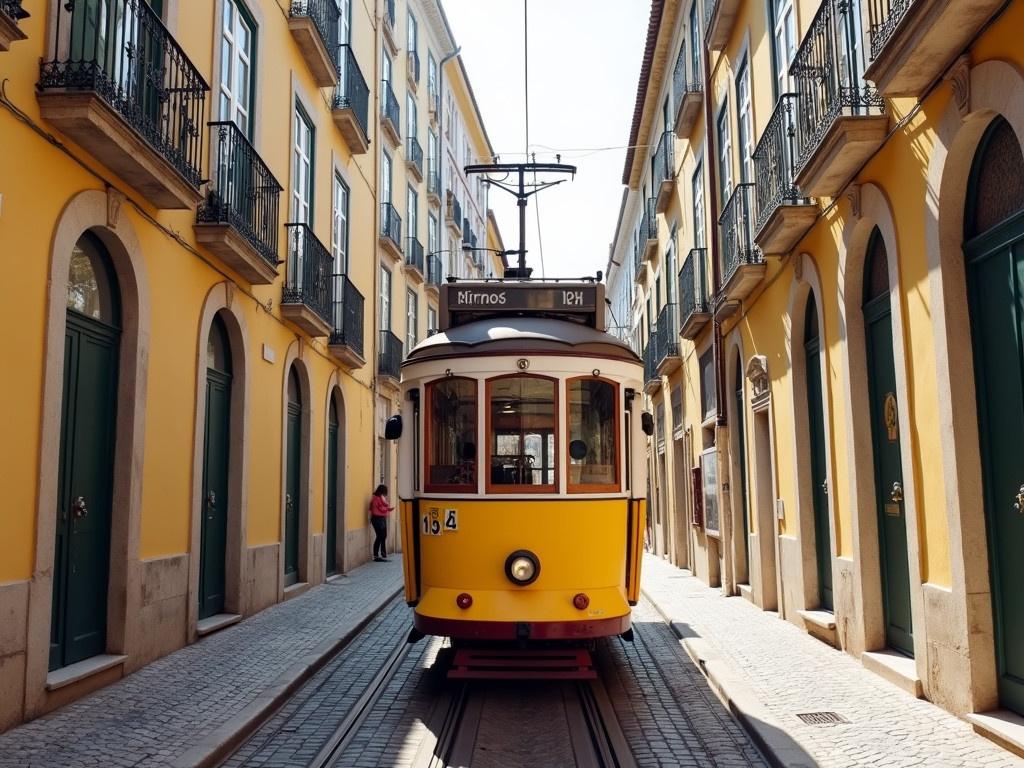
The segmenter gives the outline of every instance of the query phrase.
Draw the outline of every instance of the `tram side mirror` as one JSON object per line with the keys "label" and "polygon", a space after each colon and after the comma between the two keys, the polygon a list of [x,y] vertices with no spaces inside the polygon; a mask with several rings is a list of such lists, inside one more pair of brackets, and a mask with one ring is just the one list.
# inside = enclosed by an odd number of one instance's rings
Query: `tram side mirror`
{"label": "tram side mirror", "polygon": [[397,414],[390,417],[385,424],[384,436],[386,440],[396,440],[400,438],[402,434],[403,426],[402,416]]}
{"label": "tram side mirror", "polygon": [[587,446],[585,442],[576,438],[569,443],[569,452],[571,459],[578,461],[583,460],[587,454]]}
{"label": "tram side mirror", "polygon": [[652,414],[649,412],[641,412],[641,427],[644,434],[650,437],[654,435],[654,420]]}

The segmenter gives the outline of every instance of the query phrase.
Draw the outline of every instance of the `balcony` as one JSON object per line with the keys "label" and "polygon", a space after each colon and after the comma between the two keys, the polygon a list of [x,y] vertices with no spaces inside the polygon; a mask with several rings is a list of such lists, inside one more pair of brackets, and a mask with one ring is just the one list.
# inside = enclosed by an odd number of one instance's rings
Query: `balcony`
{"label": "balcony", "polygon": [[437,167],[437,160],[432,158],[428,160],[427,177],[427,193],[428,203],[437,207],[440,207],[440,173]]}
{"label": "balcony", "polygon": [[22,8],[22,0],[0,0],[0,51],[8,51],[13,42],[23,40],[28,37],[18,26],[19,21],[30,17],[29,13]]}
{"label": "balcony", "polygon": [[403,266],[403,270],[412,283],[419,284],[423,282],[425,270],[424,259],[424,248],[418,239],[414,237],[408,237],[406,240],[405,259]]}
{"label": "balcony", "polygon": [[461,237],[462,233],[462,216],[461,205],[459,201],[452,191],[448,189],[447,194],[447,201],[445,215],[445,222],[454,237]]}
{"label": "balcony", "polygon": [[331,292],[332,258],[330,252],[319,240],[306,223],[290,223],[285,225],[288,242],[287,274],[281,302],[281,311],[284,318],[312,337],[328,336],[332,330],[332,311]]}
{"label": "balcony", "polygon": [[367,84],[356,61],[350,45],[346,44],[339,47],[339,83],[332,102],[332,114],[333,120],[352,154],[365,154],[369,149],[368,127],[369,101],[369,92]]}
{"label": "balcony", "polygon": [[755,244],[767,255],[784,255],[790,252],[814,223],[819,207],[814,200],[804,196],[793,182],[793,170],[795,134],[794,114],[796,99],[795,94],[784,94],[780,99],[752,155],[756,184]]}
{"label": "balcony", "polygon": [[1001,5],[1001,0],[867,0],[868,37],[870,42],[870,63],[864,75],[886,96],[922,96],[928,88],[964,50],[982,27]]}
{"label": "balcony", "polygon": [[673,75],[673,102],[676,110],[675,115],[674,130],[678,138],[685,139],[689,137],[698,116],[701,112],[703,104],[703,86],[701,73],[694,65],[692,57],[687,55],[687,49],[683,47],[678,55]]}
{"label": "balcony", "polygon": [[706,0],[705,14],[705,39],[710,50],[719,51],[727,44],[741,5],[741,0]]}
{"label": "balcony", "polygon": [[378,376],[387,383],[397,388],[403,352],[401,339],[390,331],[382,330],[380,334],[380,347],[378,357]]}
{"label": "balcony", "polygon": [[381,104],[381,124],[383,131],[394,147],[398,147],[401,141],[400,124],[400,108],[396,97],[388,81],[382,81]]}
{"label": "balcony", "polygon": [[644,211],[641,219],[638,239],[641,247],[641,257],[644,262],[653,261],[657,254],[658,240],[658,228],[656,202],[656,198],[648,198],[644,207]]}
{"label": "balcony", "polygon": [[763,278],[766,269],[761,252],[754,245],[752,234],[753,218],[753,207],[752,203],[754,184],[738,184],[725,207],[719,221],[721,244],[721,283],[718,300],[735,308],[737,303],[746,299]]}
{"label": "balcony", "polygon": [[339,12],[335,0],[292,0],[289,12],[288,27],[317,85],[321,87],[335,86],[338,82],[339,74],[334,55],[339,46],[337,34],[339,23]]}
{"label": "balcony", "polygon": [[633,249],[634,281],[637,286],[645,286],[648,272],[648,263],[644,257],[644,247],[638,230],[636,237],[633,242]]}
{"label": "balcony", "polygon": [[420,79],[420,59],[417,51],[413,50],[408,52],[407,57],[407,84],[415,91],[419,85]]}
{"label": "balcony", "polygon": [[396,261],[402,261],[403,256],[402,245],[402,221],[395,208],[391,203],[382,203],[380,224],[379,241],[384,251]]}
{"label": "balcony", "polygon": [[41,62],[37,97],[42,117],[85,149],[141,193],[157,209],[187,209],[198,203],[201,197],[205,97],[210,88],[145,0],[121,0],[118,14],[98,25],[84,15],[97,13],[97,6],[84,3],[55,5],[53,49],[58,57]]}
{"label": "balcony", "polygon": [[246,137],[233,122],[215,122],[209,124],[215,153],[213,172],[206,197],[197,209],[194,230],[197,242],[204,246],[244,279],[254,284],[272,284],[278,275],[279,198],[282,188]]}
{"label": "balcony", "polygon": [[440,255],[436,253],[426,255],[426,286],[427,290],[437,295],[439,288],[443,281],[443,265]]}
{"label": "balcony", "polygon": [[679,335],[688,340],[694,340],[711,319],[708,291],[706,248],[695,248],[690,251],[679,272],[680,322]]}
{"label": "balcony", "polygon": [[653,158],[653,181],[656,186],[655,207],[657,213],[665,213],[671,204],[675,185],[674,133],[666,130],[662,135]]}
{"label": "balcony", "polygon": [[657,340],[656,335],[652,334],[647,345],[643,351],[642,355],[644,366],[644,389],[650,396],[657,392],[662,386],[661,375],[658,371],[657,366]]}
{"label": "balcony", "polygon": [[678,309],[676,303],[669,303],[663,307],[658,317],[655,334],[657,340],[655,365],[659,375],[669,375],[680,367],[681,363],[679,339],[679,332]]}
{"label": "balcony", "polygon": [[364,298],[345,274],[332,275],[332,327],[328,347],[329,351],[338,361],[352,369],[362,368],[365,364],[364,351]]}
{"label": "balcony", "polygon": [[384,40],[388,47],[392,56],[396,56],[399,50],[396,23],[395,0],[384,0],[383,5],[382,24]]}
{"label": "balcony", "polygon": [[423,150],[417,138],[413,137],[408,137],[406,143],[406,156],[405,161],[410,174],[418,182],[423,180]]}
{"label": "balcony", "polygon": [[847,41],[853,39],[860,27],[847,0],[824,0],[797,52],[790,71],[796,85],[796,131],[795,182],[806,195],[835,198],[859,169],[883,143],[888,129],[883,100],[877,91],[862,80],[856,60]]}

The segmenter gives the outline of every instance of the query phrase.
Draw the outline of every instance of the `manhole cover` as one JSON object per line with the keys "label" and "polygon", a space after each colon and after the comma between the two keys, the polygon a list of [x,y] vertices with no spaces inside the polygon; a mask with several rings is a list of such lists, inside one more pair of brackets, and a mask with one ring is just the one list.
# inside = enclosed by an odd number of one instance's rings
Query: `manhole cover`
{"label": "manhole cover", "polygon": [[841,724],[851,722],[837,713],[827,711],[825,712],[816,712],[797,714],[797,717],[807,724],[816,725]]}

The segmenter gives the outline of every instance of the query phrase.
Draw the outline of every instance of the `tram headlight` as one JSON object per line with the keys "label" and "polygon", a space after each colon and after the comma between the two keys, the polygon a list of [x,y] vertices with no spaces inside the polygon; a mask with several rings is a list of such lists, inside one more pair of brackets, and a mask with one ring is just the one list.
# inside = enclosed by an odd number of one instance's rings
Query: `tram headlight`
{"label": "tram headlight", "polygon": [[510,581],[519,586],[525,586],[534,582],[539,575],[540,569],[539,560],[535,554],[526,550],[519,550],[509,555],[505,563],[505,572]]}

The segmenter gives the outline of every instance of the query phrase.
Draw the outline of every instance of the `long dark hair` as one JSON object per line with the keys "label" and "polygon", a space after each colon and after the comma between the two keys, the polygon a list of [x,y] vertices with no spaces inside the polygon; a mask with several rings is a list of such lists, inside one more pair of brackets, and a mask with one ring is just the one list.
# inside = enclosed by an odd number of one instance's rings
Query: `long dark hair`
{"label": "long dark hair", "polygon": [[387,495],[388,491],[387,486],[383,484],[379,484],[373,493],[374,496],[382,496]]}

